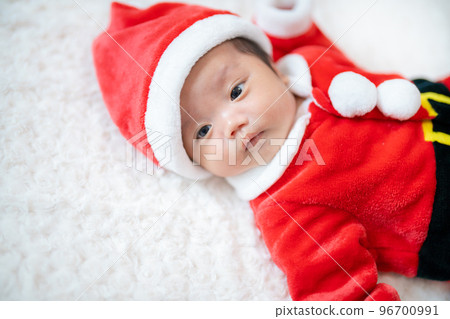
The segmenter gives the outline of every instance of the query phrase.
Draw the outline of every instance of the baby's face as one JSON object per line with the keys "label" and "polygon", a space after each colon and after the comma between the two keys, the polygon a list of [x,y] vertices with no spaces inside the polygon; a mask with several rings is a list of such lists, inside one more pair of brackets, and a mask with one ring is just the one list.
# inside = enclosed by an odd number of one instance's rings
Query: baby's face
{"label": "baby's face", "polygon": [[283,80],[258,57],[240,52],[228,41],[211,50],[195,64],[185,82],[180,97],[183,144],[190,158],[215,175],[225,177],[236,175],[256,166],[268,164],[280,148],[283,141],[287,136],[295,120],[296,106],[295,96],[289,92]]}

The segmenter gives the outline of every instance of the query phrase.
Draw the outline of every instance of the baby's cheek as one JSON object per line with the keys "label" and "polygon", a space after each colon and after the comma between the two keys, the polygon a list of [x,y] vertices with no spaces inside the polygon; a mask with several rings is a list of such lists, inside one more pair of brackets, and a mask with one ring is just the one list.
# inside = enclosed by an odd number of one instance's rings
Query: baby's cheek
{"label": "baby's cheek", "polygon": [[226,161],[228,157],[228,150],[222,139],[206,139],[202,140],[195,140],[193,148],[193,156],[194,160],[198,163],[204,168],[216,174],[215,170],[216,171],[226,166]]}

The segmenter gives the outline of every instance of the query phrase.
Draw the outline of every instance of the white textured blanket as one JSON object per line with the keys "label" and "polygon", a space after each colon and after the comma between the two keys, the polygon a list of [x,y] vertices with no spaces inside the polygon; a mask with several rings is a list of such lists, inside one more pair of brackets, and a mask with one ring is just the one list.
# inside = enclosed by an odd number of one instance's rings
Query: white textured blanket
{"label": "white textured blanket", "polygon": [[[92,41],[109,22],[109,1],[61,0],[2,1],[0,7],[0,300],[289,300],[284,275],[273,263],[254,224],[253,216],[248,204],[237,199],[228,185],[219,179],[193,183],[171,173],[158,171],[151,175],[138,164],[127,167],[127,145],[110,119],[97,86],[90,49]],[[357,63],[372,71],[397,71],[408,77],[425,76],[434,80],[450,73],[450,3],[446,0],[364,0],[323,0],[315,2],[314,17],[323,30]],[[383,274],[379,280],[395,285],[404,300],[450,300],[450,284]],[[251,16],[253,1],[205,1],[194,2],[235,11],[247,17]],[[155,1],[130,1],[135,6],[146,7]]]}

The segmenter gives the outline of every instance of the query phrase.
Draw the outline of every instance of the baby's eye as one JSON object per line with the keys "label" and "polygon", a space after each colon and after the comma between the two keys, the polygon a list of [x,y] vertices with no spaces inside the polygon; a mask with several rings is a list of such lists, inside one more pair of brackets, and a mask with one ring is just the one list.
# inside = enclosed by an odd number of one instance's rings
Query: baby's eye
{"label": "baby's eye", "polygon": [[230,95],[231,101],[232,101],[239,97],[242,92],[244,87],[244,83],[240,83],[239,85],[235,86],[232,90]]}
{"label": "baby's eye", "polygon": [[205,137],[208,133],[211,127],[211,125],[205,125],[201,127],[198,131],[196,135],[196,137],[200,139]]}

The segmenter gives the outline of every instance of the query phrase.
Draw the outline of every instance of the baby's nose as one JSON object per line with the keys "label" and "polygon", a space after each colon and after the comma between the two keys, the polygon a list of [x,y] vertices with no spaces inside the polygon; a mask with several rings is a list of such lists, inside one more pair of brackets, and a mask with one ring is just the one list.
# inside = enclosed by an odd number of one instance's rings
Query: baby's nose
{"label": "baby's nose", "polygon": [[226,123],[225,130],[224,134],[226,138],[235,138],[239,131],[241,131],[248,123],[248,118],[243,114],[239,114],[233,113],[235,114],[229,114],[225,119]]}

